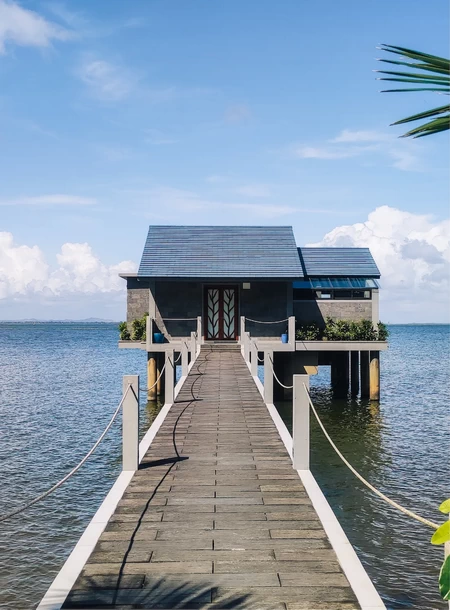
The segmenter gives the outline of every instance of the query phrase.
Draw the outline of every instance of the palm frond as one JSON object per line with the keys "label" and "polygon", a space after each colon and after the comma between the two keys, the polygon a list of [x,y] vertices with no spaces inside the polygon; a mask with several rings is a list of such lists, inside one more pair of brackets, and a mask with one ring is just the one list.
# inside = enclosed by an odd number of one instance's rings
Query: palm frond
{"label": "palm frond", "polygon": [[[379,61],[397,66],[405,66],[413,71],[376,70],[378,73],[386,75],[377,79],[391,82],[410,83],[422,86],[411,88],[385,90],[381,92],[396,92],[429,91],[436,93],[450,94],[450,60],[432,55],[397,46],[383,44],[379,49],[414,61],[400,61],[392,59],[379,59]],[[414,129],[407,132],[402,137],[421,137],[450,129],[450,104],[427,111],[419,113],[392,123],[392,125],[396,125],[427,118],[431,120]]]}

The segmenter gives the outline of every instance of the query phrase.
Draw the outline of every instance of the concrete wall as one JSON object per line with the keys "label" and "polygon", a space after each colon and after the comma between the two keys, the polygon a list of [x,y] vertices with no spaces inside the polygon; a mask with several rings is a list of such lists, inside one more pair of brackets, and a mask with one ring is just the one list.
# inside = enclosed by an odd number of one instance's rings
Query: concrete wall
{"label": "concrete wall", "polygon": [[138,281],[134,278],[129,278],[127,281],[127,322],[130,323],[135,319],[140,318],[147,312],[149,311],[149,287],[148,282]]}
{"label": "concrete wall", "polygon": [[[172,320],[164,320],[163,324],[160,319],[175,318],[195,318],[203,315],[204,299],[204,287],[205,283],[192,281],[158,281],[152,284],[149,294],[149,282],[132,279],[128,279],[127,310],[127,321],[130,322],[136,318],[140,317],[151,309],[152,295],[155,301],[155,319],[159,321],[160,330],[172,336],[189,336],[190,332],[196,330],[196,321],[184,322]],[[237,313],[238,319],[241,315],[258,320],[270,321],[284,319],[292,314],[292,285],[288,282],[258,282],[250,281],[250,289],[243,289],[243,282],[235,282],[239,290],[239,309]],[[248,322],[247,328],[253,336],[264,337],[278,337],[287,329],[287,322],[274,325],[261,325]],[[239,318],[238,320],[238,332],[240,331]],[[214,285],[215,281],[207,284]]]}
{"label": "concrete wall", "polygon": [[364,319],[368,319],[372,320],[372,300],[322,300],[306,301],[294,301],[294,315],[296,316],[297,324],[313,322],[323,325],[326,317],[331,317],[334,319],[353,320],[358,321]]}
{"label": "concrete wall", "polygon": [[[240,296],[240,315],[257,320],[268,321],[281,320],[287,318],[291,313],[290,307],[292,303],[292,283],[282,282],[250,282],[250,289],[242,289],[241,283]],[[287,322],[283,322],[279,324],[269,325],[257,324],[250,322],[246,322],[246,330],[250,332],[252,336],[261,337],[278,337],[287,330]]]}
{"label": "concrete wall", "polygon": [[[155,284],[154,296],[158,313],[161,318],[195,318],[202,315],[203,303],[203,285],[199,282],[186,282],[172,281],[164,282],[160,281]],[[172,320],[164,320],[164,326],[170,336],[189,336],[192,331],[196,331],[197,327],[196,321],[184,322]]]}

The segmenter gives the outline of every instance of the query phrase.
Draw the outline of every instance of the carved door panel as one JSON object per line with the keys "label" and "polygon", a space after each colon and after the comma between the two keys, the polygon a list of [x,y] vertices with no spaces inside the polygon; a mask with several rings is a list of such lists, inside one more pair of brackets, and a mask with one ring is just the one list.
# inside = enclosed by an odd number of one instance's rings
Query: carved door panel
{"label": "carved door panel", "polygon": [[205,338],[208,340],[237,340],[237,333],[238,313],[237,304],[237,287],[233,286],[218,286],[214,287],[207,287],[205,293],[205,316],[206,320],[205,329]]}

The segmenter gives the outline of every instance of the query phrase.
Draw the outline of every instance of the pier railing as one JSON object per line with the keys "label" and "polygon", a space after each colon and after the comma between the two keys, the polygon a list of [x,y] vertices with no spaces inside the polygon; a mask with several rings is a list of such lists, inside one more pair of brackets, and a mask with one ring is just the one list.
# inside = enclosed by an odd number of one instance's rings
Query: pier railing
{"label": "pier railing", "polygon": [[[163,337],[168,339],[168,343],[177,343],[181,340],[188,339],[192,341],[193,334],[195,335],[196,345],[200,345],[202,342],[202,319],[201,315],[196,317],[186,318],[161,318],[160,323],[165,326],[165,322],[183,324],[187,329],[187,324],[191,329],[193,324],[195,327],[195,331],[188,330],[186,335],[177,335],[174,340],[169,339],[171,336],[167,332],[163,333],[159,332]],[[155,327],[159,331],[158,320],[157,320],[151,316],[146,316],[146,348],[148,352],[152,351],[155,346],[160,346],[162,342],[155,341]],[[162,344],[167,345],[167,343]]]}
{"label": "pier railing", "polygon": [[[147,391],[152,388],[141,388],[139,375],[124,375],[122,385],[122,397],[106,426],[92,447],[72,470],[56,483],[46,490],[23,505],[6,513],[0,515],[0,523],[18,515],[49,496],[74,476],[93,454],[113,425],[122,411],[122,471],[132,474],[139,468],[139,412],[140,390]],[[175,398],[176,390],[174,370],[178,360],[182,360],[182,375],[179,381],[180,386],[188,374],[190,368],[195,361],[200,351],[197,341],[196,333],[194,331],[191,335],[191,343],[190,348],[186,342],[178,358],[174,361],[174,351],[166,352],[166,361],[154,385],[158,383],[163,375],[165,376],[165,407],[169,407]],[[191,355],[191,361],[187,362],[189,351]]]}
{"label": "pier railing", "polygon": [[[434,529],[438,529],[439,525],[402,506],[377,489],[362,476],[350,463],[340,451],[328,433],[312,401],[310,394],[309,374],[294,374],[292,378],[292,385],[285,385],[278,378],[273,367],[273,352],[265,351],[263,360],[259,360],[257,342],[245,331],[242,352],[249,369],[257,384],[261,386],[264,400],[267,405],[273,407],[274,382],[278,383],[283,389],[292,390],[292,440],[291,453],[293,468],[299,471],[310,471],[310,412],[312,412],[318,424],[329,443],[339,457],[354,475],[370,490],[386,502],[404,514]],[[264,365],[264,383],[262,384],[258,375],[258,365],[261,361]]]}

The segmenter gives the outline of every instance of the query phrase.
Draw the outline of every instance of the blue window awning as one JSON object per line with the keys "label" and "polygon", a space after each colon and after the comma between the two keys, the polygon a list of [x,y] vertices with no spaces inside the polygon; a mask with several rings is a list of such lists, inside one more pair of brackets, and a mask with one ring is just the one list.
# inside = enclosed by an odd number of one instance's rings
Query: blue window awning
{"label": "blue window awning", "polygon": [[320,278],[311,278],[300,281],[293,282],[293,288],[297,289],[375,289],[380,288],[378,283],[374,278],[354,277],[322,277]]}

